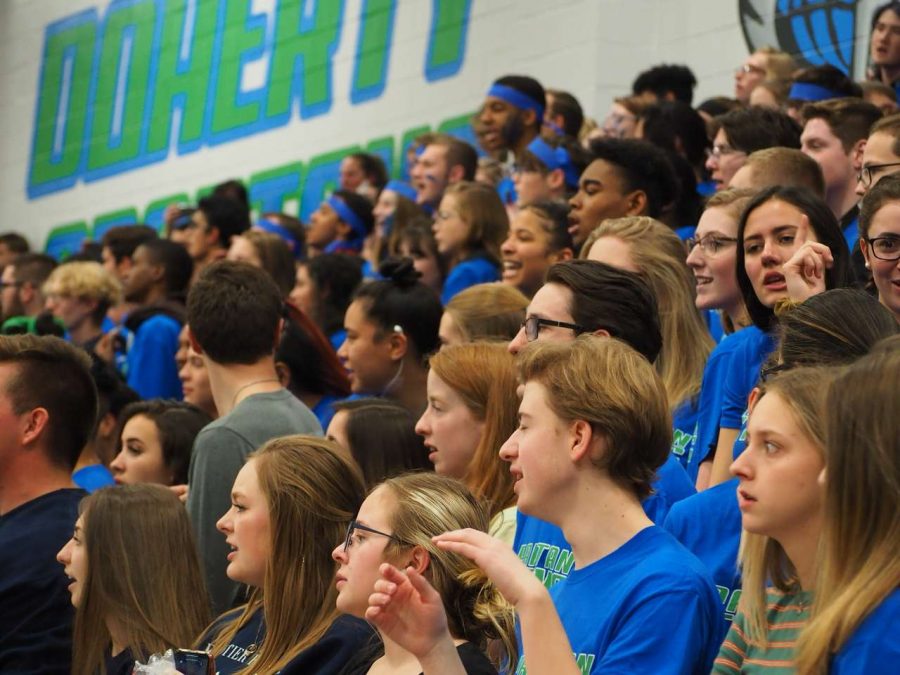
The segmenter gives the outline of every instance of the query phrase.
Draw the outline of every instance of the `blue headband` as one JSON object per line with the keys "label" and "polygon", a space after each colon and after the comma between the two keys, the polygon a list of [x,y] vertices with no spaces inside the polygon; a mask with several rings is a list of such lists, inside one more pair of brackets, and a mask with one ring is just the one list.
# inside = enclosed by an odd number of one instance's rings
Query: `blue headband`
{"label": "blue headband", "polygon": [[368,234],[365,226],[361,218],[341,200],[335,196],[331,196],[325,201],[337,214],[340,219],[350,226],[358,239],[364,239]]}
{"label": "blue headband", "polygon": [[414,202],[416,201],[417,193],[415,189],[410,185],[404,182],[397,180],[391,180],[385,185],[384,190],[390,190]]}
{"label": "blue headband", "polygon": [[261,230],[277,235],[286,242],[294,257],[298,259],[302,256],[303,250],[303,242],[298,239],[291,231],[271,220],[261,218],[256,222],[256,227]]}
{"label": "blue headband", "polygon": [[799,82],[792,85],[788,95],[788,100],[817,101],[844,97],[844,95],[819,85]]}
{"label": "blue headband", "polygon": [[488,90],[487,95],[500,99],[523,110],[533,110],[537,116],[538,120],[542,120],[544,113],[544,105],[536,101],[527,95],[511,87],[497,84],[493,84]]}
{"label": "blue headband", "polygon": [[538,136],[527,146],[527,150],[540,160],[547,168],[550,171],[561,169],[564,173],[566,184],[571,187],[577,187],[580,177],[576,169],[572,164],[568,152],[562,146],[554,148],[550,145],[539,136]]}

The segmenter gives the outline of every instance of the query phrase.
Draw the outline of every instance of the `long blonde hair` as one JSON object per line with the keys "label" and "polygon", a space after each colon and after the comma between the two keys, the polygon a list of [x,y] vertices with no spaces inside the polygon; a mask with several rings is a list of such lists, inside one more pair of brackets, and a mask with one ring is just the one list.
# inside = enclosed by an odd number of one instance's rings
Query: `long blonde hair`
{"label": "long blonde hair", "polygon": [[318,437],[297,435],[274,439],[248,457],[255,461],[260,488],[269,508],[271,540],[263,587],[254,589],[237,619],[228,624],[213,642],[211,653],[218,655],[226,649],[237,633],[261,608],[264,613],[265,636],[256,658],[239,673],[244,674],[277,672],[305,649],[316,643],[339,615],[335,605],[337,593],[333,580],[336,568],[330,553],[342,539],[347,526],[364,499],[365,489],[360,471],[347,452],[335,443]]}
{"label": "long blonde hair", "polygon": [[112,640],[107,625],[113,622],[124,647],[130,650],[135,659],[145,661],[151,654],[190,644],[209,619],[209,604],[192,529],[184,507],[172,491],[160,485],[137,484],[99,490],[82,501],[81,511],[84,522],[82,534],[88,564],[81,600],[76,611],[73,645],[72,674],[79,675],[105,673],[104,658]]}
{"label": "long blonde hair", "polygon": [[894,337],[849,367],[831,383],[826,406],[831,413],[826,422],[826,460],[825,517],[814,611],[811,621],[801,635],[797,648],[797,668],[801,675],[826,672],[830,656],[841,649],[867,616],[900,585],[900,424],[897,413],[897,402],[900,398],[900,339]]}
{"label": "long blonde hair", "polygon": [[[488,515],[474,495],[457,480],[431,473],[412,473],[386,480],[382,485],[394,495],[397,505],[391,517],[391,530],[397,540],[422,547],[429,553],[430,563],[425,574],[442,598],[451,635],[459,639],[465,639],[487,652],[488,639],[499,640],[504,652],[495,664],[499,668],[501,662],[516,663],[516,644],[513,607],[505,600],[493,583],[472,560],[462,555],[439,548],[432,542],[431,537],[442,532],[465,528],[487,532],[489,522]],[[395,551],[404,546],[392,539],[385,552]]]}
{"label": "long blonde hair", "polygon": [[664,224],[652,218],[640,216],[605,220],[593,230],[582,247],[580,257],[587,259],[594,242],[603,237],[615,237],[630,244],[631,257],[640,271],[639,275],[647,282],[655,295],[658,307],[662,337],[662,348],[656,362],[656,367],[662,378],[669,398],[669,406],[672,411],[686,401],[698,395],[706,362],[714,343],[695,305],[695,284],[693,275],[687,266],[685,248],[678,236]]}
{"label": "long blonde hair", "polygon": [[498,456],[499,448],[516,428],[518,403],[515,393],[517,385],[515,358],[508,352],[505,343],[474,342],[446,347],[431,357],[429,363],[433,372],[462,398],[465,404],[477,419],[484,422],[484,430],[468,469],[464,482],[474,494],[488,502],[490,515],[495,515],[515,502],[512,477],[505,463]]}
{"label": "long blonde hair", "polygon": [[[769,536],[743,531],[739,556],[743,579],[740,606],[746,618],[750,640],[764,645],[767,641],[767,623],[766,619],[767,601],[766,589],[770,585],[783,592],[798,592],[800,588],[797,571],[779,542]],[[791,414],[802,434],[824,455],[825,398],[829,383],[834,376],[834,370],[826,367],[807,367],[788,371],[765,383],[761,388],[757,404],[766,394],[777,393]]]}

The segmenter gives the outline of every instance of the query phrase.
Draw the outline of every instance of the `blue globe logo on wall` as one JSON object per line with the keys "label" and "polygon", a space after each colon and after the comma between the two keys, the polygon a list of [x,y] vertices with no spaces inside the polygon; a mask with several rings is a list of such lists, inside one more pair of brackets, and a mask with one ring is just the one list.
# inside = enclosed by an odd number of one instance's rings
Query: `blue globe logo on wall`
{"label": "blue globe logo on wall", "polygon": [[742,28],[749,52],[768,45],[793,54],[799,63],[806,66],[832,65],[857,78],[863,77],[868,59],[868,40],[871,15],[878,3],[872,0],[739,0],[738,5]]}

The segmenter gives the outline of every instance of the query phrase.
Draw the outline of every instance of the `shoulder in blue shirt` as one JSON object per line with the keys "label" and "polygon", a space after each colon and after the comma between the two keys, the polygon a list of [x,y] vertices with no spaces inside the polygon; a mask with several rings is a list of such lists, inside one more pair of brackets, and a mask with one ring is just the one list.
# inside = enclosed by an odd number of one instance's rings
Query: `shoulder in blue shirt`
{"label": "shoulder in blue shirt", "polygon": [[115,485],[115,481],[112,474],[106,467],[101,464],[96,464],[84,467],[74,472],[72,476],[73,481],[76,485],[89,493],[93,493],[100,488]]}
{"label": "shoulder in blue shirt", "polygon": [[703,563],[713,580],[722,603],[721,620],[721,636],[723,639],[733,619],[741,593],[741,578],[738,567],[737,556],[742,529],[741,516],[736,497],[737,479],[732,479],[694,495],[672,506],[662,526]]}
{"label": "shoulder in blue shirt", "polygon": [[441,299],[442,304],[446,305],[456,294],[474,285],[499,281],[500,275],[498,266],[488,258],[482,257],[472,257],[457,264],[450,272],[444,284]]}
{"label": "shoulder in blue shirt", "polygon": [[182,325],[175,319],[164,314],[157,314],[143,321],[135,332],[133,342],[127,354],[128,370],[128,385],[144,399],[159,398],[182,399],[182,390],[175,358],[178,347],[178,338]]}
{"label": "shoulder in blue shirt", "polygon": [[834,657],[829,671],[830,675],[866,675],[871,673],[886,672],[885,668],[892,668],[886,664],[894,663],[895,667],[900,661],[900,608],[900,589],[897,589],[886,598],[860,625]]}
{"label": "shoulder in blue shirt", "polygon": [[740,430],[743,414],[746,409],[748,396],[757,383],[762,363],[775,347],[775,337],[754,326],[743,329],[740,333],[745,333],[743,342],[735,351],[724,383],[720,427]]}
{"label": "shoulder in blue shirt", "polygon": [[[582,672],[707,674],[718,649],[718,599],[708,575],[699,561],[661,528],[652,526],[641,531],[612,553],[583,568],[574,570],[550,592],[577,662]],[[520,657],[518,672],[525,672],[523,666],[527,661],[527,653]]]}

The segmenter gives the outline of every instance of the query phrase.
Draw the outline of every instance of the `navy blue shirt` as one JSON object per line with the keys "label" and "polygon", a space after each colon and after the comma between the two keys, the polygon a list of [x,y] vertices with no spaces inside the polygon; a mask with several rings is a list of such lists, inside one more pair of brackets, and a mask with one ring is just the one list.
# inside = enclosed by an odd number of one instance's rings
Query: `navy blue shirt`
{"label": "navy blue shirt", "polygon": [[72,536],[80,502],[86,494],[82,489],[61,489],[34,499],[0,516],[0,673],[7,675],[67,675],[71,669],[71,654],[74,611],[63,566],[56,561],[56,555]]}

